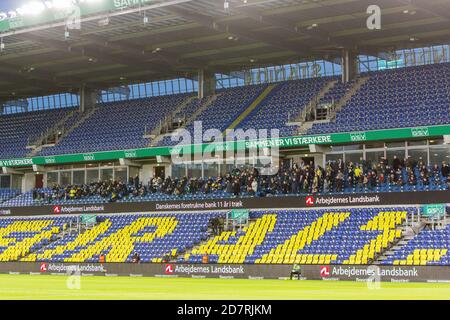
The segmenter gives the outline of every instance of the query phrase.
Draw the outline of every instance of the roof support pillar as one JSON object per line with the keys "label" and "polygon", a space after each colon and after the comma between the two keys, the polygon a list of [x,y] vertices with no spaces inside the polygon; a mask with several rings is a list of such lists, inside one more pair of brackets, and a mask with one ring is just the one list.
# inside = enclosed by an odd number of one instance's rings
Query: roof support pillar
{"label": "roof support pillar", "polygon": [[202,99],[202,98],[213,95],[215,94],[216,86],[216,81],[215,74],[211,72],[208,72],[204,70],[199,70],[198,73],[198,98]]}
{"label": "roof support pillar", "polygon": [[94,107],[97,102],[97,91],[89,88],[84,85],[83,85],[80,90],[80,111],[83,112],[90,109]]}
{"label": "roof support pillar", "polygon": [[347,49],[343,49],[342,54],[342,83],[346,83],[354,79],[358,74],[358,63],[357,54],[354,52]]}

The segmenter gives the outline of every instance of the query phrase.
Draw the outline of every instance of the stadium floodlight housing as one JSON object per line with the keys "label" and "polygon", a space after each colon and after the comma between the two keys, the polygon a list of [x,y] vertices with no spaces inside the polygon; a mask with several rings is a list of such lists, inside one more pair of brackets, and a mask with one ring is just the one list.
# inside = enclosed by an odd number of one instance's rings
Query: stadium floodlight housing
{"label": "stadium floodlight housing", "polygon": [[6,12],[0,12],[0,21],[8,19],[12,19],[16,18],[20,16],[36,16],[42,13],[46,10],[67,10],[74,7],[84,3],[89,4],[97,4],[106,0],[31,0],[17,9]]}
{"label": "stadium floodlight housing", "polygon": [[17,9],[17,12],[21,15],[38,15],[42,13],[46,8],[45,4],[39,1],[32,1],[28,3]]}
{"label": "stadium floodlight housing", "polygon": [[58,9],[62,9],[69,8],[73,5],[73,1],[71,0],[53,0],[52,3],[53,7]]}

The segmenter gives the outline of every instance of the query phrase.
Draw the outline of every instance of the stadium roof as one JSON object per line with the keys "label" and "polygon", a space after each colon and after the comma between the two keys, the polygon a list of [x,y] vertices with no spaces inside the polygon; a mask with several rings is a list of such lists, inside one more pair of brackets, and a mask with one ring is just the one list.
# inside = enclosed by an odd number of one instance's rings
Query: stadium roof
{"label": "stadium roof", "polygon": [[[381,7],[382,21],[381,30],[370,30],[366,27],[367,9],[374,0],[229,0],[229,9],[224,9],[224,0],[145,0],[143,4],[105,12],[83,15],[80,30],[69,30],[69,38],[65,38],[66,25],[63,21],[24,27],[0,33],[4,47],[0,56],[0,100],[75,91],[83,84],[95,88],[105,88],[132,83],[181,77],[193,77],[199,69],[225,73],[252,67],[287,63],[315,59],[331,60],[339,56],[343,47],[365,54],[374,54],[399,48],[415,47],[446,43],[450,37],[450,0],[376,0],[376,4]],[[126,5],[135,0],[104,0]]]}

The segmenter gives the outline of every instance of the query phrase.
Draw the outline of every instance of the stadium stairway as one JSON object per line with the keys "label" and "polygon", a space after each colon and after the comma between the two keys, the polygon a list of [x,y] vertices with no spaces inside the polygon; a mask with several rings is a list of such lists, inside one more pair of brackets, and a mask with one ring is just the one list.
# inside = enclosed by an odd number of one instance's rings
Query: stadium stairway
{"label": "stadium stairway", "polygon": [[217,99],[221,94],[219,93],[217,94],[215,94],[207,98],[207,99],[187,120],[184,126],[185,127],[190,124],[194,122],[200,114],[216,101]]}
{"label": "stadium stairway", "polygon": [[414,237],[414,231],[412,231],[411,227],[406,226],[408,223],[406,219],[399,227],[401,231],[401,236],[400,238],[396,238],[393,242],[389,244],[387,248],[383,249],[383,251],[376,256],[375,257],[372,263],[372,264],[377,265],[382,264],[383,261],[387,259],[388,256],[392,255],[394,251],[398,250]]}
{"label": "stadium stairway", "polygon": [[54,144],[48,145],[43,145],[39,148],[37,148],[32,156],[34,156],[45,148],[48,147],[52,147],[58,145],[59,142],[64,140],[69,134],[82,124],[94,114],[98,110],[95,106],[90,109],[84,112],[77,111],[72,114],[63,122],[60,124],[64,127],[61,129],[57,126],[55,126],[56,130],[60,130],[62,133],[58,138]]}
{"label": "stadium stairway", "polygon": [[204,243],[209,241],[215,237],[213,229],[211,225],[208,225],[206,232],[207,234],[206,238],[201,243],[197,244],[190,248],[188,248],[182,253],[181,254],[178,252],[174,255],[170,257],[170,262],[185,263],[183,262],[189,261],[188,260],[192,253],[198,251],[200,248]]}
{"label": "stadium stairway", "polygon": [[272,84],[267,87],[240,115],[233,121],[225,131],[235,129],[241,122],[261,105],[271,94],[275,92],[278,85],[276,84]]}
{"label": "stadium stairway", "polygon": [[[73,227],[72,228],[68,227],[67,228],[67,229],[62,230],[58,233],[55,233],[53,237],[48,240],[48,242],[42,244],[38,247],[34,249],[31,250],[18,259],[18,261],[25,262],[35,262],[36,260],[36,256],[47,250],[51,245],[53,245],[57,244],[62,241],[67,234],[78,233],[78,232],[77,228]],[[84,232],[80,232],[79,234],[83,233]]]}
{"label": "stadium stairway", "polygon": [[[189,116],[184,123],[179,129],[185,129],[192,123],[197,120],[201,121],[201,119],[197,119],[207,108],[214,104],[214,103],[223,93],[217,93],[206,98],[200,99],[194,99],[189,103],[186,104],[180,111],[176,113],[176,115],[182,113],[189,115]],[[170,145],[171,137],[171,133],[166,133],[162,134],[153,139],[150,146],[155,146]]]}
{"label": "stadium stairway", "polygon": [[[383,254],[379,255],[377,259],[372,263],[376,265],[386,264],[390,261],[394,261],[396,256],[407,248],[408,244],[416,238],[422,231],[427,232],[424,230],[426,225],[423,221],[415,223],[412,227],[407,225],[406,220],[403,224],[402,233],[402,237],[399,239],[388,248],[387,248]],[[446,225],[440,228],[440,230],[444,230],[446,228],[450,225],[450,214],[447,214],[446,220],[448,221]]]}
{"label": "stadium stairway", "polygon": [[307,131],[311,129],[314,123],[314,122],[313,122],[306,121],[302,122],[298,129],[298,135],[304,135],[308,132]]}
{"label": "stadium stairway", "polygon": [[47,243],[41,246],[35,250],[30,251],[30,252],[20,259],[20,261],[27,262],[36,262],[38,257],[44,255],[45,252],[49,252],[53,248],[63,244],[68,238],[73,239],[71,238],[86,237],[89,230],[90,233],[99,228],[99,223],[91,224],[89,227],[81,223],[76,223],[74,219],[72,223],[67,223],[64,228],[61,229],[59,233],[55,234],[53,238]]}
{"label": "stadium stairway", "polygon": [[239,233],[243,231],[250,230],[254,227],[258,220],[259,219],[255,219],[249,218],[248,223],[245,227],[244,225],[236,227],[235,231],[229,231],[226,225],[224,225],[224,231],[218,235],[214,234],[214,231],[212,225],[209,225],[207,231],[208,236],[200,243],[186,250],[184,253],[173,256],[171,262],[183,263],[188,262],[191,255],[195,255],[199,252],[202,252],[203,247],[207,244],[213,242],[216,238],[220,237],[222,239],[228,238],[231,236],[235,236]]}
{"label": "stadium stairway", "polygon": [[199,103],[201,101],[195,96],[189,97],[180,104],[177,107],[170,115],[165,118],[161,125],[153,129],[154,130],[147,135],[144,135],[144,138],[150,138],[151,140],[150,147],[158,145],[158,144],[166,134],[162,133],[162,130],[165,126],[168,127],[173,124],[171,122],[175,120],[179,114],[182,114],[184,110],[188,108],[191,104],[195,103]]}
{"label": "stadium stairway", "polygon": [[[208,229],[209,237],[185,252],[185,253],[177,257],[176,262],[180,263],[189,262],[200,263],[203,255],[207,252],[208,255],[212,254],[213,256],[219,253],[219,258],[216,260],[211,260],[208,262],[219,263],[244,263],[245,256],[239,256],[240,250],[238,244],[245,246],[248,251],[255,248],[265,237],[257,234],[254,232],[261,228],[262,225],[266,225],[268,220],[273,227],[273,215],[258,219],[249,219],[247,225],[238,226],[234,231],[230,230],[225,226],[224,231],[218,235],[214,234],[212,228]],[[223,246],[217,249],[217,244],[223,241],[227,241],[245,233],[246,235],[242,236],[236,245],[229,247]],[[216,251],[210,252],[212,246],[216,246]],[[273,230],[269,228],[265,231],[267,232]],[[220,257],[223,252],[224,256]]]}
{"label": "stadium stairway", "polygon": [[321,100],[334,87],[338,81],[336,80],[331,80],[320,90],[318,94],[311,99],[308,104],[304,107],[300,113],[293,118],[294,120],[289,123],[291,123],[296,125],[299,126],[298,134],[303,134],[304,129],[304,125],[308,122],[305,122],[306,116],[308,114],[316,107],[317,102]]}
{"label": "stadium stairway", "polygon": [[334,120],[336,116],[337,113],[347,104],[358,91],[366,84],[370,77],[368,76],[360,76],[355,82],[348,92],[337,102],[333,110],[333,112],[330,116],[330,120]]}
{"label": "stadium stairway", "polygon": [[305,108],[300,117],[297,121],[301,124],[298,130],[298,134],[301,135],[307,134],[308,131],[312,128],[315,123],[321,123],[333,121],[335,119],[336,115],[352,98],[368,80],[370,78],[367,76],[357,78],[350,88],[341,99],[335,103],[333,108],[331,112],[326,120],[311,121],[309,122],[304,120],[306,116],[312,109],[316,107],[316,103],[327,95],[332,93],[333,89],[337,83],[337,81],[333,81],[329,83],[315,99]]}
{"label": "stadium stairway", "polygon": [[[33,157],[37,155],[48,143],[48,139],[51,135],[55,137],[58,136],[58,132],[64,132],[67,127],[67,123],[70,123],[71,119],[75,119],[81,114],[78,108],[69,112],[62,118],[50,127],[37,138],[34,139],[34,141],[30,141],[29,145],[25,148],[32,150],[25,156],[29,157]],[[59,139],[61,138],[56,138]]]}

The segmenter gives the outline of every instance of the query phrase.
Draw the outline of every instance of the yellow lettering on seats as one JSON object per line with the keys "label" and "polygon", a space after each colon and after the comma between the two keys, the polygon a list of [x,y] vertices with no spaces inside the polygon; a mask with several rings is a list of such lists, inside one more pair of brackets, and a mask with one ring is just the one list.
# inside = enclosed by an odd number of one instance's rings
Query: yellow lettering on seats
{"label": "yellow lettering on seats", "polygon": [[[67,262],[83,262],[97,254],[108,251],[106,255],[107,262],[125,262],[128,256],[133,252],[135,242],[143,242],[150,243],[156,238],[162,238],[168,234],[171,234],[177,226],[178,222],[174,217],[148,217],[144,218],[141,218],[124,227],[116,232],[73,255],[73,256],[64,260]],[[133,235],[146,228],[151,226],[155,226],[157,227],[155,231],[151,233],[146,233],[141,236],[137,236]]]}
{"label": "yellow lettering on seats", "polygon": [[30,255],[26,261],[35,261],[38,259],[49,259],[58,254],[62,254],[67,251],[71,251],[78,247],[82,246],[86,246],[89,242],[93,241],[103,234],[108,230],[111,225],[109,218],[103,222],[97,225],[83,233],[79,234],[77,238],[67,244],[58,246],[53,249],[43,251],[42,253]]}
{"label": "yellow lettering on seats", "polygon": [[[31,220],[29,221],[21,221],[15,222],[6,227],[7,228],[0,229],[0,245],[8,248],[0,254],[0,261],[15,261],[29,253],[30,248],[35,244],[46,238],[48,239],[58,230],[53,230],[41,231],[53,223],[51,220]],[[7,237],[11,234],[17,232],[40,232],[29,238],[25,238],[19,242],[17,238],[11,237]]]}
{"label": "yellow lettering on seats", "polygon": [[279,245],[263,256],[259,261],[259,263],[283,263],[287,264],[298,263],[308,264],[325,263],[329,263],[337,258],[337,255],[303,254],[298,254],[298,251],[303,249],[306,246],[317,240],[327,232],[336,227],[347,219],[350,215],[350,213],[326,213],[310,225],[301,230],[283,243]]}
{"label": "yellow lettering on seats", "polygon": [[401,229],[397,227],[400,226],[406,218],[408,212],[404,211],[390,211],[386,212],[381,212],[372,219],[368,221],[365,225],[361,226],[359,230],[374,231],[383,231],[376,238],[372,240],[362,248],[358,250],[355,254],[351,255],[348,260],[343,261],[343,264],[368,264],[372,260],[392,243],[393,243],[395,239],[401,237]]}
{"label": "yellow lettering on seats", "polygon": [[235,244],[217,244],[218,241],[228,241],[230,237],[235,235],[235,232],[223,232],[222,234],[211,239],[207,243],[192,251],[192,254],[210,254],[219,255],[218,263],[243,263],[248,255],[253,253],[256,246],[260,245],[264,241],[266,234],[273,231],[276,220],[276,215],[272,214],[267,214],[258,219],[245,230],[245,234],[239,238]]}

